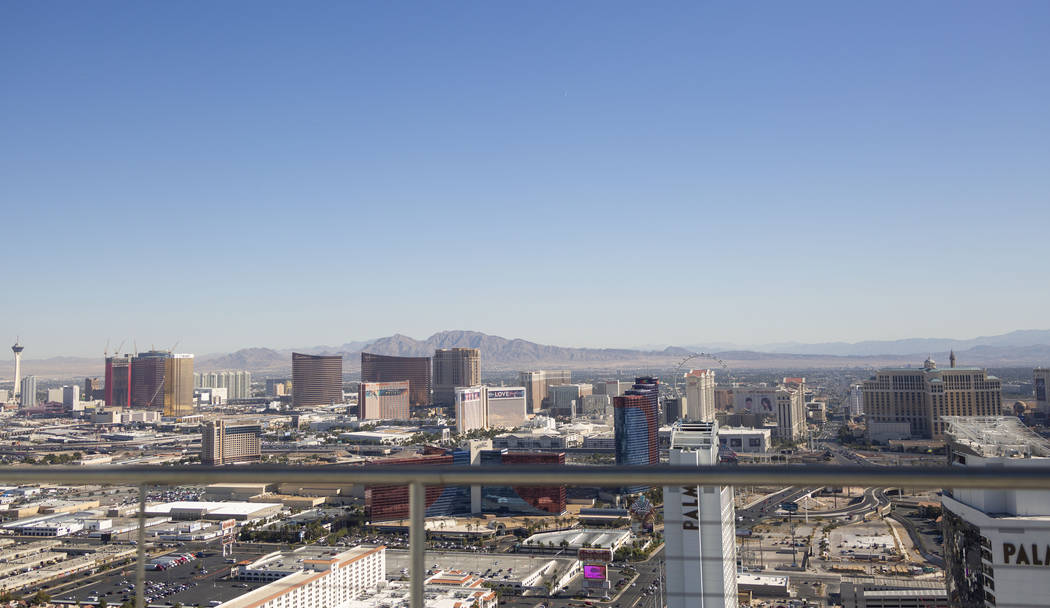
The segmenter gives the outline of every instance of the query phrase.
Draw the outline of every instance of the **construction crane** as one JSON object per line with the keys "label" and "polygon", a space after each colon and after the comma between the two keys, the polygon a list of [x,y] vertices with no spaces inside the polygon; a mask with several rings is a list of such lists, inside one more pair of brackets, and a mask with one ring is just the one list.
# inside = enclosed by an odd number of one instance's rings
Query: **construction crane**
{"label": "construction crane", "polygon": [[160,392],[163,388],[165,383],[166,378],[162,379],[153,395],[149,399],[146,406],[147,408],[152,407],[155,399]]}

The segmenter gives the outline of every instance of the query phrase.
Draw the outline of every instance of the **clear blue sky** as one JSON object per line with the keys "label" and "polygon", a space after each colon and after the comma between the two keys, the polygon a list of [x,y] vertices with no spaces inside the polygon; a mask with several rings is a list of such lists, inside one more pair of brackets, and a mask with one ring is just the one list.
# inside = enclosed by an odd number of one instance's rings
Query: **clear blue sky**
{"label": "clear blue sky", "polygon": [[334,344],[399,332],[421,338],[441,329],[469,329],[563,345],[693,344],[968,336],[1047,326],[1050,267],[1050,2],[693,2],[671,3],[564,2],[294,3],[292,2],[8,2],[0,6],[0,216],[8,252],[0,320],[3,341],[21,333],[28,357],[100,354],[108,337],[204,353],[254,346]]}

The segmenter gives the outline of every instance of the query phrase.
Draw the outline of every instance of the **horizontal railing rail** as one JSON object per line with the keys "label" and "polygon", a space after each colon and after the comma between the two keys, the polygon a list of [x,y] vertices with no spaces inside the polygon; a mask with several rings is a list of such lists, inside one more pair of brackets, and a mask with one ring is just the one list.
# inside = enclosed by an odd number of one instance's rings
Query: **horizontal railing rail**
{"label": "horizontal railing rail", "polygon": [[194,485],[265,480],[271,483],[337,483],[371,485],[501,485],[530,486],[557,485],[610,487],[646,485],[654,486],[703,485],[836,486],[847,485],[873,487],[927,488],[1050,489],[1050,467],[1024,467],[979,469],[963,467],[880,467],[813,465],[710,466],[702,467],[674,466],[571,466],[549,465],[495,466],[372,466],[237,466],[221,468],[182,466],[81,467],[42,467],[32,466],[0,467],[0,483],[44,482],[65,484],[158,485]]}
{"label": "horizontal railing rail", "polygon": [[0,483],[43,483],[77,485],[134,485],[139,489],[135,608],[144,608],[145,519],[147,487],[266,481],[270,483],[325,483],[375,485],[405,485],[409,487],[411,575],[411,608],[424,608],[425,522],[425,486],[438,485],[548,486],[553,485],[615,487],[723,485],[734,486],[856,486],[917,489],[968,488],[1050,490],[1050,467],[975,468],[957,467],[882,467],[811,465],[709,466],[565,466],[561,465],[483,466],[303,466],[280,465],[216,467],[180,466],[83,467],[27,466],[0,467]]}

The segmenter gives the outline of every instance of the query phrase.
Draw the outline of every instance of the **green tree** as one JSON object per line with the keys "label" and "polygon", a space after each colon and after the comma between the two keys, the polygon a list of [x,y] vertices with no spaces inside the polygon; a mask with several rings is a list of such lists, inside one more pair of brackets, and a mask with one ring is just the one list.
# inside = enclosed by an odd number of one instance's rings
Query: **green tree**
{"label": "green tree", "polygon": [[51,599],[50,595],[41,589],[37,591],[34,595],[29,598],[28,603],[30,606],[41,605],[49,603]]}
{"label": "green tree", "polygon": [[100,598],[97,604],[97,608],[107,608],[108,604],[108,603],[104,597]]}

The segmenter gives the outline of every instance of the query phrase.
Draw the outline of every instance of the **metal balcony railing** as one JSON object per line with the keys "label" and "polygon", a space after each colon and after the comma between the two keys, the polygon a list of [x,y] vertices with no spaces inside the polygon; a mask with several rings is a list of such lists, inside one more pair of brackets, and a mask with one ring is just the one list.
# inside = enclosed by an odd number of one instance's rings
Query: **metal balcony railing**
{"label": "metal balcony railing", "polygon": [[969,488],[1050,490],[1050,467],[983,469],[956,467],[865,467],[814,465],[683,467],[679,466],[614,467],[610,466],[520,466],[512,467],[370,467],[348,466],[314,467],[282,466],[241,466],[222,468],[194,466],[170,467],[0,467],[0,483],[57,483],[77,485],[138,485],[139,495],[135,608],[144,608],[145,544],[145,518],[147,489],[152,486],[179,486],[245,482],[290,483],[313,482],[370,485],[408,485],[410,506],[411,608],[424,608],[425,536],[424,526],[425,488],[429,485],[458,486],[483,485],[545,486],[556,485],[600,487],[729,485],[734,486],[794,486],[811,487],[848,485],[881,488]]}

